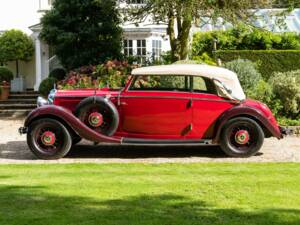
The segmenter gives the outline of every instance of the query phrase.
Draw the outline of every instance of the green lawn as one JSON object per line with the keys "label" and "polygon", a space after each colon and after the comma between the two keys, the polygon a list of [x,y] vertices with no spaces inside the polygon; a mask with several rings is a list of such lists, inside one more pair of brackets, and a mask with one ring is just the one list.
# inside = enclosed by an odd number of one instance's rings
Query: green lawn
{"label": "green lawn", "polygon": [[284,224],[293,225],[300,225],[300,164],[211,164],[117,164],[97,165],[93,164],[47,165],[0,165],[0,225],[33,225],[37,224],[46,225],[83,225],[88,224],[107,225],[143,225],[147,224],[158,225],[226,224],[231,225],[280,225]]}

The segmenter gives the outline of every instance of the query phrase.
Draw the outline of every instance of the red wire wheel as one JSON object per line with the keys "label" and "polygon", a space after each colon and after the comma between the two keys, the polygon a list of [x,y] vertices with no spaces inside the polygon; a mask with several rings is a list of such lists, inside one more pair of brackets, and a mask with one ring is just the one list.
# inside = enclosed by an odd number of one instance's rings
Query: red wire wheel
{"label": "red wire wheel", "polygon": [[64,157],[68,153],[71,148],[72,144],[72,139],[70,134],[67,128],[60,122],[54,119],[44,118],[45,119],[40,119],[33,122],[29,125],[28,129],[27,138],[27,142],[30,149],[38,158],[45,159],[58,159]]}
{"label": "red wire wheel", "polygon": [[116,131],[118,127],[119,123],[119,116],[118,111],[113,103],[109,100],[105,98],[99,97],[88,97],[80,102],[76,108],[75,114],[85,125],[99,133],[108,136],[112,136]]}

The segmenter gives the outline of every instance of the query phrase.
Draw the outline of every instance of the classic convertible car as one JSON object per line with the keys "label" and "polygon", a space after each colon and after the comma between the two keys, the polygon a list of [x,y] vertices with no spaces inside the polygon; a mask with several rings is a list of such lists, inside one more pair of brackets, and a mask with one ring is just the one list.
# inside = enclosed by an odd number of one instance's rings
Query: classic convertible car
{"label": "classic convertible car", "polygon": [[118,90],[109,89],[59,90],[52,91],[47,100],[39,98],[38,103],[39,107],[30,113],[26,119],[24,127],[20,128],[19,132],[23,134],[27,133],[28,146],[37,157],[44,159],[55,159],[63,157],[68,153],[72,146],[78,143],[82,138],[97,143],[115,143],[125,145],[219,145],[226,154],[232,157],[251,157],[260,150],[265,138],[274,137],[281,139],[286,132],[284,128],[279,127],[269,108],[265,104],[251,100],[247,100],[236,74],[224,68],[204,65],[169,65],[139,68],[132,71],[132,75],[125,88]]}

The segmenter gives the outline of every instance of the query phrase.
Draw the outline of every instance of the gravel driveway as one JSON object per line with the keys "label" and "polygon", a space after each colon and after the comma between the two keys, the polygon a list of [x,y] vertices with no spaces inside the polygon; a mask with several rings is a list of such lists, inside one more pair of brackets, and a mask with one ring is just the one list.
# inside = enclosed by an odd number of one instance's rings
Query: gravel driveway
{"label": "gravel driveway", "polygon": [[266,139],[265,143],[259,154],[251,158],[243,159],[227,158],[218,147],[155,147],[151,146],[147,147],[119,146],[105,145],[97,146],[93,146],[88,142],[84,142],[74,147],[68,155],[63,159],[52,161],[37,160],[31,153],[26,144],[26,135],[20,136],[17,131],[19,127],[23,125],[23,121],[17,120],[0,120],[0,164],[13,163],[72,163],[76,162],[85,163],[91,162],[96,163],[129,163],[133,162],[152,163],[168,163],[179,162],[183,163],[198,162],[300,162],[300,137],[288,137],[283,140],[279,141],[275,139]]}

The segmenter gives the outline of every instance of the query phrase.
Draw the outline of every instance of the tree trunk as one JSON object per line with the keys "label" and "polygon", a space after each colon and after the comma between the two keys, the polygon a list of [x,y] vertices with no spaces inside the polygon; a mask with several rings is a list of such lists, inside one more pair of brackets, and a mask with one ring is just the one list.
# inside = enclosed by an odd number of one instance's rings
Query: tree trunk
{"label": "tree trunk", "polygon": [[168,16],[168,34],[170,39],[171,53],[171,60],[174,62],[181,60],[185,60],[188,58],[189,46],[189,38],[190,32],[192,25],[192,20],[187,16],[183,18],[178,17],[176,18],[177,26],[177,31],[178,35],[176,39],[174,28],[175,22],[174,12],[170,12]]}
{"label": "tree trunk", "polygon": [[20,61],[16,60],[16,78],[20,77],[19,76],[19,62]]}
{"label": "tree trunk", "polygon": [[188,18],[186,18],[183,20],[181,32],[179,36],[180,46],[180,59],[182,60],[186,60],[188,59],[189,47],[189,40],[190,32],[192,25],[192,21]]}

